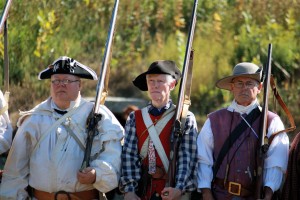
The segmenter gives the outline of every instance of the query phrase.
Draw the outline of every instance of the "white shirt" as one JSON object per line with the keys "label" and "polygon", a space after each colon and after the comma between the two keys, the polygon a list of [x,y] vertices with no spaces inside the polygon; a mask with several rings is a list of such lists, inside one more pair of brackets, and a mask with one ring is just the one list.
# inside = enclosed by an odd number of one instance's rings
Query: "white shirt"
{"label": "white shirt", "polygon": [[[14,140],[7,160],[5,166],[0,191],[0,199],[26,199],[28,195],[24,189],[29,185],[36,189],[47,192],[56,192],[60,190],[71,192],[76,192],[90,190],[95,188],[102,192],[107,192],[117,187],[120,174],[121,156],[121,141],[124,135],[124,130],[112,113],[104,106],[100,106],[100,112],[102,117],[97,127],[99,134],[94,137],[90,164],[96,171],[96,180],[94,184],[82,184],[77,181],[77,173],[81,166],[84,156],[84,152],[76,141],[62,124],[51,129],[52,125],[62,116],[53,111],[53,106],[52,99],[50,98],[40,104],[31,111],[26,113],[19,121],[20,126]],[[85,130],[86,120],[94,104],[79,97],[70,107],[69,112],[74,112],[74,114],[64,120],[63,124],[71,129],[84,146],[87,134]]]}
{"label": "white shirt", "polygon": [[0,110],[2,111],[0,115],[0,154],[1,154],[8,151],[11,145],[12,139],[12,133],[13,131],[9,117],[9,116],[6,106],[8,106],[7,103],[4,98],[2,91],[0,89]]}
{"label": "white shirt", "polygon": [[[269,186],[274,192],[280,188],[285,173],[287,168],[288,158],[289,143],[289,139],[286,133],[281,133],[274,137],[274,138],[268,149],[264,165],[264,186]],[[198,136],[197,141],[198,161],[199,163],[197,176],[198,188],[211,188],[211,182],[213,178],[213,174],[212,167],[214,162],[213,157],[214,143],[214,139],[211,127],[211,123],[210,119],[207,119],[204,124]],[[249,114],[251,111],[259,105],[256,99],[253,103],[246,107],[238,105],[234,100],[228,108],[228,110],[232,112],[245,113]],[[275,117],[271,122],[268,128],[267,135],[269,137],[276,132],[284,129],[284,125],[279,117]]]}

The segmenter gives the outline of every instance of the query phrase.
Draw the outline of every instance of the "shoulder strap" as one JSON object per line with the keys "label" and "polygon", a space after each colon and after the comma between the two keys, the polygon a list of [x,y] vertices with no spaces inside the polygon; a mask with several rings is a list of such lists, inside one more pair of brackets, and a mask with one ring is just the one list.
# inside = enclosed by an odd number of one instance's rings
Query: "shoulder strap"
{"label": "shoulder strap", "polygon": [[[34,148],[31,154],[32,154],[36,151],[40,144],[46,137],[49,133],[52,133],[50,132],[54,130],[53,129],[57,128],[62,122],[64,122],[67,117],[69,117],[74,114],[76,110],[82,106],[84,104],[82,104],[77,107],[71,110],[67,113],[58,119],[47,131],[48,132],[45,132],[37,142],[37,143]],[[33,112],[32,114],[34,114]]]}
{"label": "shoulder strap", "polygon": [[[217,159],[213,168],[213,179],[215,178],[218,171],[221,165],[226,154],[227,154],[231,147],[234,142],[241,136],[244,131],[248,126],[246,122],[243,119],[235,128],[230,134],[228,138],[225,141],[221,149]],[[250,126],[258,117],[261,113],[258,107],[257,107],[248,114],[245,119],[249,122],[250,121]],[[251,120],[249,119],[253,119],[254,120],[249,121]]]}
{"label": "shoulder strap", "polygon": [[0,115],[4,114],[7,110],[8,112],[8,106],[9,96],[9,92],[6,91],[4,95],[5,104],[4,105],[0,110]]}
{"label": "shoulder strap", "polygon": [[[165,112],[160,119],[155,122],[152,122],[150,126],[148,126],[148,128],[146,124],[146,128],[141,134],[142,135],[152,126],[156,126],[156,128],[162,127],[163,128],[164,128],[166,123],[163,121],[169,121],[173,116],[175,111],[175,107],[173,104],[172,107]],[[148,146],[147,146],[149,138],[149,135],[144,142],[141,148],[140,155],[143,160],[147,155],[147,150]],[[147,108],[144,108],[141,110],[146,109],[147,111]]]}
{"label": "shoulder strap", "polygon": [[151,137],[151,141],[152,140],[162,161],[165,169],[167,172],[169,165],[169,161],[165,151],[159,137],[159,135],[166,124],[170,119],[168,121],[166,117],[164,120],[160,127],[159,125],[158,127],[159,123],[154,126],[152,126],[153,123],[149,115],[147,108],[146,109],[142,109],[142,113],[143,119],[145,123],[146,127],[148,127],[149,136]]}
{"label": "shoulder strap", "polygon": [[5,106],[0,109],[0,115],[4,114],[8,109],[8,105],[6,104]]}
{"label": "shoulder strap", "polygon": [[77,143],[82,151],[84,152],[85,150],[85,144],[83,144],[74,132],[68,125],[67,127],[64,123],[60,124],[66,129],[71,137],[73,137],[73,138]]}

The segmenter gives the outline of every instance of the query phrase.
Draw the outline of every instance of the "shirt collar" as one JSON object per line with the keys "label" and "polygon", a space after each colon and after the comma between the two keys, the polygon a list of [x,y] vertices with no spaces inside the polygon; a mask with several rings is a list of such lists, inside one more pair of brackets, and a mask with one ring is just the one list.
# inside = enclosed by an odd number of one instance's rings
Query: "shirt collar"
{"label": "shirt collar", "polygon": [[227,110],[233,112],[237,112],[241,114],[245,114],[243,113],[249,114],[252,110],[258,106],[259,106],[259,101],[258,103],[257,97],[250,105],[246,106],[239,105],[234,99],[231,104],[229,106]]}
{"label": "shirt collar", "polygon": [[153,115],[155,116],[159,116],[160,115],[170,108],[172,104],[172,100],[170,99],[168,103],[163,107],[161,108],[157,108],[152,105],[151,101],[149,102],[147,108],[148,106],[148,112]]}

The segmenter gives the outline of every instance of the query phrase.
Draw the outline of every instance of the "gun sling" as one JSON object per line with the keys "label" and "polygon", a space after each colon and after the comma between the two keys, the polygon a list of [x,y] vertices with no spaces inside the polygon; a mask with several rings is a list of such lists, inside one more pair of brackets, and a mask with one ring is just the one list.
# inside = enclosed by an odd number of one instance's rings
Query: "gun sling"
{"label": "gun sling", "polygon": [[280,106],[281,106],[285,113],[291,125],[290,127],[285,129],[272,134],[272,135],[269,139],[270,143],[269,141],[270,145],[274,137],[280,133],[285,132],[287,133],[292,131],[296,129],[295,123],[293,118],[288,108],[284,102],[279,94],[277,89],[275,83],[273,76],[271,76],[270,79],[270,85],[272,89],[273,93],[273,94],[278,102]]}

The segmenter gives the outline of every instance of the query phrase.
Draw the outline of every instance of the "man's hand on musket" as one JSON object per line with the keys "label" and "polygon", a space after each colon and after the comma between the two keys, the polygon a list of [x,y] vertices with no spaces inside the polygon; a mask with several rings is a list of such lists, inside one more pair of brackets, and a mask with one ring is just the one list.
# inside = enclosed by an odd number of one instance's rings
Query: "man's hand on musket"
{"label": "man's hand on musket", "polygon": [[78,181],[83,184],[93,184],[95,182],[96,178],[96,173],[95,169],[91,167],[88,167],[84,169],[83,170],[78,172],[77,175]]}
{"label": "man's hand on musket", "polygon": [[264,188],[264,200],[271,200],[273,195],[273,192],[271,188],[266,186]]}
{"label": "man's hand on musket", "polygon": [[182,191],[180,189],[169,187],[167,187],[163,189],[161,195],[162,199],[165,200],[179,200],[182,194]]}
{"label": "man's hand on musket", "polygon": [[201,189],[203,200],[214,200],[214,199],[211,189],[207,188],[201,188]]}
{"label": "man's hand on musket", "polygon": [[142,200],[133,192],[127,192],[126,194],[125,192],[124,199],[125,200]]}

